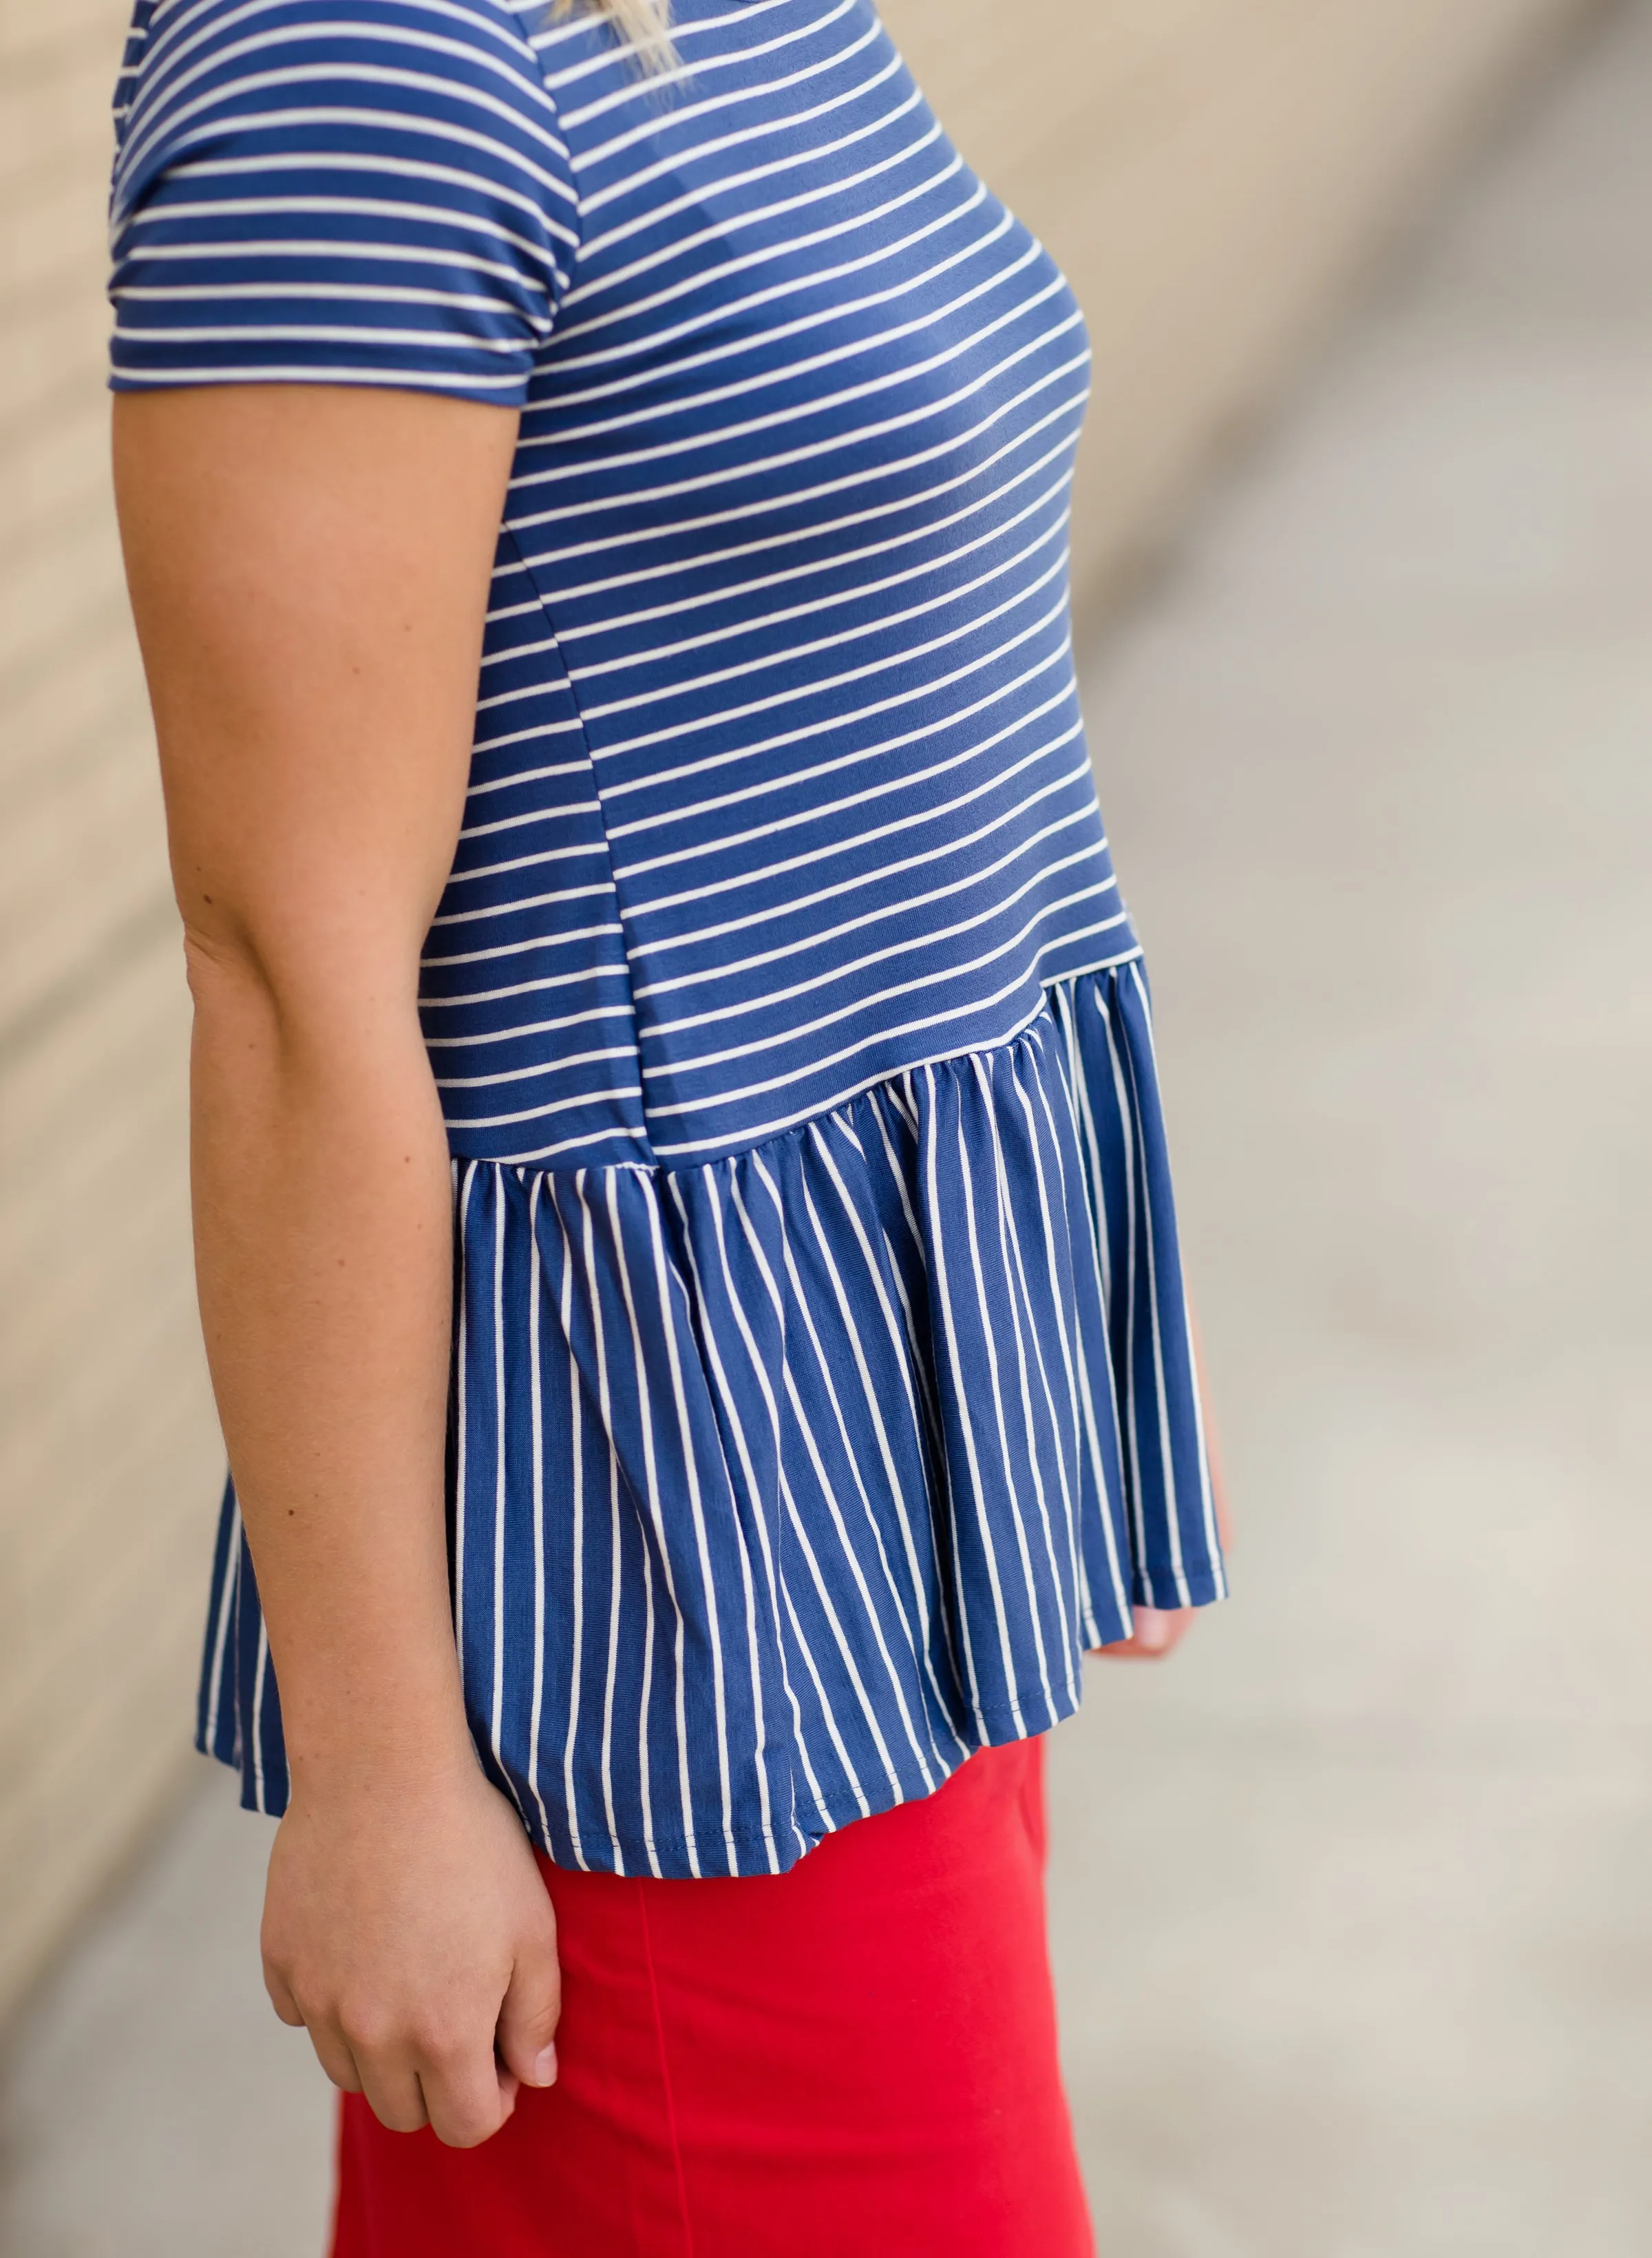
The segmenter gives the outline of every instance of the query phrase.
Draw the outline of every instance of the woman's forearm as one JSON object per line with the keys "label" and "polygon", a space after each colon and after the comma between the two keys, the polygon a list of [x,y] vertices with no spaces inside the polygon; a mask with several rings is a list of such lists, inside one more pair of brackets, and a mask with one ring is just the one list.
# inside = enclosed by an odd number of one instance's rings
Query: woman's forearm
{"label": "woman's forearm", "polygon": [[194,943],[189,953],[196,1015],[192,1061],[193,1166],[201,1302],[210,1367],[271,1640],[295,1793],[393,1788],[469,1757],[449,1611],[443,1490],[450,1296],[450,1179],[443,1123],[412,1005],[352,1011],[323,998],[285,997],[246,953]]}

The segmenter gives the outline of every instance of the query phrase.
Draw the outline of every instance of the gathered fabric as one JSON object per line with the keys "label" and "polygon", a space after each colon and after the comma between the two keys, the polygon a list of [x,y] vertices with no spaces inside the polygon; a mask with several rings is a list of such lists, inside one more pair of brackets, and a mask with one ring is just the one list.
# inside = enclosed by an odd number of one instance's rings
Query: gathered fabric
{"label": "gathered fabric", "polygon": [[[538,1171],[471,1161],[456,1171],[457,1265],[452,1534],[454,1602],[466,1701],[479,1748],[536,1843],[561,1864],[677,1877],[779,1872],[837,1826],[933,1790],[974,1749],[1041,1732],[1077,1708],[1082,1651],[1128,1635],[1132,1601],[1173,1608],[1216,1597],[1221,1582],[1142,976],[1136,963],[1057,984],[1030,1026],[1002,1048],[920,1067],[765,1145],[698,1168]],[[279,1812],[287,1794],[277,1694],[233,1497],[225,1502],[202,1728],[208,1746],[241,1768],[249,1802]]]}

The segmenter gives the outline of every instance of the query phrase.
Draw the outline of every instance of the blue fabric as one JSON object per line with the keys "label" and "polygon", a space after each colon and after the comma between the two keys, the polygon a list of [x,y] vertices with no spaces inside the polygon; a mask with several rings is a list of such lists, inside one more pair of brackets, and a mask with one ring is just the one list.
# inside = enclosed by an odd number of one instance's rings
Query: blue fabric
{"label": "blue fabric", "polygon": [[[459,1290],[452,1499],[456,1619],[477,1743],[535,1836],[563,1861],[680,1874],[782,1868],[832,1826],[934,1786],[975,1744],[1043,1729],[1077,1701],[1079,1651],[1126,1631],[1131,1598],[1197,1603],[1222,1591],[1139,957],[1097,812],[1073,677],[1066,581],[1067,492],[1088,366],[1081,319],[1058,269],[948,145],[866,0],[684,0],[673,82],[646,83],[600,22],[480,0],[139,0],[122,90],[115,190],[116,385],[287,380],[402,384],[521,408],[521,438],[495,567],[465,827],[426,950],[421,1007],[454,1154]],[[215,1585],[201,1731],[272,1810],[286,1793],[276,1695],[231,1498]]]}

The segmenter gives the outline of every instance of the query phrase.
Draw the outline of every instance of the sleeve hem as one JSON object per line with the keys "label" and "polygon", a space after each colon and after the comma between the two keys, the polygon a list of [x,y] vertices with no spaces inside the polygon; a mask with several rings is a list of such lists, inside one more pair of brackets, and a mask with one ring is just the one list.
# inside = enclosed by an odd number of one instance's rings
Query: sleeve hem
{"label": "sleeve hem", "polygon": [[507,386],[486,386],[464,377],[446,378],[436,373],[395,368],[263,367],[243,364],[219,367],[137,372],[112,370],[108,376],[108,388],[114,393],[137,393],[254,384],[408,390],[518,410],[526,404],[529,383],[524,376]]}

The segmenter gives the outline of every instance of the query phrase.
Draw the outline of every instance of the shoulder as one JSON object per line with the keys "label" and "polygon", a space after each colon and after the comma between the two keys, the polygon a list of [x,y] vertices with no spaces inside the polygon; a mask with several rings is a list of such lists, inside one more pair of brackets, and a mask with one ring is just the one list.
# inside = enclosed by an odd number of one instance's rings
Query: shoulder
{"label": "shoulder", "polygon": [[484,131],[489,117],[515,131],[547,135],[560,145],[554,103],[525,31],[526,11],[504,0],[138,0],[121,83],[118,168],[140,156],[155,134],[202,136],[230,116],[285,116],[294,126],[348,110],[364,123],[405,118],[415,125],[470,111]]}
{"label": "shoulder", "polygon": [[568,282],[579,238],[579,202],[552,96],[524,27],[535,11],[518,0],[139,0],[121,89],[111,211],[116,383],[307,379],[416,385],[518,401]]}
{"label": "shoulder", "polygon": [[117,96],[112,215],[116,224],[152,190],[160,174],[181,162],[196,168],[217,157],[256,171],[263,161],[288,171],[307,155],[353,168],[386,159],[416,166],[432,181],[450,166],[464,174],[479,166],[555,212],[576,202],[555,103],[523,25],[532,11],[508,0],[138,0]]}
{"label": "shoulder", "polygon": [[365,53],[375,44],[429,53],[503,57],[531,73],[535,66],[526,24],[544,9],[537,0],[528,6],[519,0],[135,0],[132,34],[141,42],[146,75],[189,60],[208,61],[216,55],[277,50],[293,41],[323,39]]}

